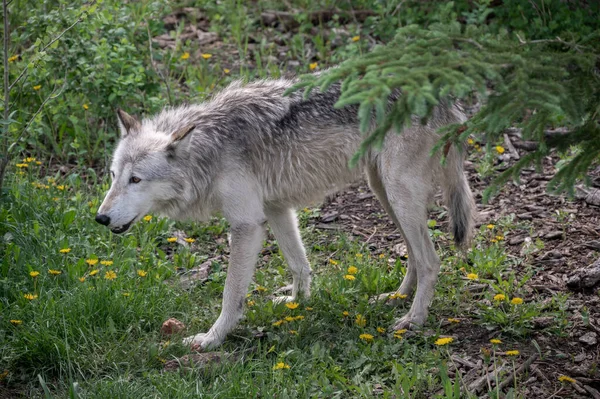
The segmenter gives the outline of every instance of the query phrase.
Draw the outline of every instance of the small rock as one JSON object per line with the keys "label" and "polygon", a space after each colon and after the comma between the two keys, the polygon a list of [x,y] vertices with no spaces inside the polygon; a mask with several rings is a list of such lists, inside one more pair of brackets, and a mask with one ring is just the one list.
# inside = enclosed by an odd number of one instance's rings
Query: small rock
{"label": "small rock", "polygon": [[589,332],[579,337],[579,342],[592,346],[597,344],[597,336],[596,332]]}
{"label": "small rock", "polygon": [[517,236],[510,239],[508,243],[513,246],[516,245],[518,245],[524,242],[525,238],[526,237],[521,236]]}
{"label": "small rock", "polygon": [[579,363],[585,360],[587,356],[585,353],[581,353],[577,355],[576,355],[573,360],[577,363]]}
{"label": "small rock", "polygon": [[557,231],[553,231],[548,233],[544,236],[544,238],[549,239],[556,239],[563,238],[563,232],[558,230]]}
{"label": "small rock", "polygon": [[174,318],[169,318],[171,319],[166,320],[161,327],[161,334],[167,336],[174,335],[172,334],[177,334],[185,330],[185,325],[180,321]]}

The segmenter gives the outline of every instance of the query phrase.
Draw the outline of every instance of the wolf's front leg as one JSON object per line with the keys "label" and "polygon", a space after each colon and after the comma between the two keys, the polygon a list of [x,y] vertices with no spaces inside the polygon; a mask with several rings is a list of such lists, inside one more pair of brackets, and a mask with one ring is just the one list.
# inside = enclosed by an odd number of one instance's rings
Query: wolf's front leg
{"label": "wolf's front leg", "polygon": [[231,232],[231,254],[224,288],[221,314],[207,333],[201,333],[184,339],[184,344],[188,345],[197,346],[201,349],[209,349],[220,345],[224,340],[227,334],[235,328],[243,314],[243,309],[248,287],[253,275],[258,255],[265,237],[265,223],[245,223],[232,225]]}

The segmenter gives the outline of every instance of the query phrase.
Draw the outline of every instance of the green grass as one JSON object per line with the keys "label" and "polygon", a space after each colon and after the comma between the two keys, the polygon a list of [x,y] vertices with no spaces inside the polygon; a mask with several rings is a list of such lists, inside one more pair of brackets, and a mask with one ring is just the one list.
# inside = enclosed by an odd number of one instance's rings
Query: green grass
{"label": "green grass", "polygon": [[[125,236],[115,236],[92,219],[109,184],[101,171],[107,162],[116,135],[113,107],[129,105],[135,111],[152,112],[167,104],[166,86],[148,63],[146,17],[152,36],[165,33],[159,21],[170,9],[162,2],[134,2],[125,6],[106,1],[94,26],[82,25],[80,35],[95,47],[93,58],[81,42],[58,48],[46,65],[33,70],[14,101],[24,115],[35,110],[39,101],[30,86],[45,81],[40,97],[61,64],[55,61],[63,57],[81,62],[83,71],[70,71],[73,84],[33,125],[32,134],[19,145],[25,155],[37,155],[42,165],[30,160],[26,169],[14,166],[22,160],[13,160],[6,178],[0,215],[0,391],[5,388],[18,397],[142,398],[355,397],[460,398],[461,381],[446,376],[450,353],[477,353],[480,345],[491,349],[490,343],[465,335],[470,331],[495,331],[504,342],[503,349],[529,348],[535,317],[552,316],[554,320],[544,333],[559,334],[566,322],[564,296],[547,303],[528,296],[522,305],[509,304],[510,299],[527,295],[521,287],[535,271],[507,256],[503,240],[490,241],[516,227],[502,220],[492,230],[483,225],[467,258],[455,254],[446,236],[432,221],[429,228],[444,263],[425,331],[398,339],[388,327],[409,308],[410,297],[398,309],[368,302],[373,295],[397,289],[406,270],[406,260],[370,255],[363,242],[343,234],[315,230],[310,220],[320,217],[318,207],[298,212],[314,275],[313,295],[293,310],[272,303],[268,296],[291,280],[283,258],[277,252],[259,262],[244,318],[222,347],[225,352],[246,353],[241,359],[211,365],[188,372],[163,373],[164,362],[190,353],[177,336],[168,339],[159,335],[161,323],[172,316],[185,323],[188,334],[206,331],[219,314],[226,265],[216,261],[208,281],[187,291],[178,286],[178,269],[188,269],[227,251],[226,222],[216,218],[209,224],[178,224],[157,217],[139,223]],[[192,62],[181,58],[182,53],[202,50],[192,42],[179,42],[175,50],[153,49],[176,103],[198,100],[235,78],[278,76],[289,65],[277,63],[270,57],[278,52],[269,39],[261,40],[251,53],[248,45],[260,11],[277,7],[264,0],[257,11],[237,1],[203,2],[213,30],[238,50],[237,55],[214,53],[213,57]],[[306,13],[335,3],[293,2],[302,9],[299,32],[290,36],[274,32],[287,49],[286,60],[298,62],[297,72],[307,72],[312,62],[323,68],[367,49],[365,40],[351,41],[352,35],[387,37],[400,22],[382,3],[366,1],[351,3],[377,12],[365,25],[350,24],[347,37],[332,33],[337,21],[315,27],[306,20]],[[58,24],[60,13],[36,14],[21,29],[21,53],[43,24]],[[196,239],[191,248],[166,241],[177,229]],[[435,346],[437,337],[452,334],[456,341],[447,347]],[[343,278],[351,265],[359,269],[354,282]],[[107,68],[90,81],[89,71],[101,65]],[[112,40],[112,47],[93,35],[94,29]],[[288,316],[305,318],[273,325]],[[469,290],[482,282],[493,289]],[[361,340],[361,334],[372,334],[373,341]],[[479,275],[475,281],[465,278],[470,272]],[[505,301],[493,300],[496,294],[505,294]],[[291,368],[273,369],[279,361]],[[17,66],[26,67],[27,52]],[[458,324],[445,322],[449,317],[461,320]],[[38,295],[34,300],[25,299],[26,294]],[[333,49],[333,39],[343,44]],[[255,66],[245,66],[250,57]],[[59,171],[57,163],[69,166]],[[356,323],[358,315],[366,322]]]}
{"label": "green grass", "polygon": [[[61,397],[74,390],[81,397],[190,397],[199,391],[211,397],[255,397],[261,395],[284,397],[372,397],[376,386],[384,389],[384,398],[410,391],[411,397],[429,397],[443,387],[444,379],[432,371],[448,363],[448,352],[465,350],[461,337],[447,349],[433,344],[439,335],[455,335],[454,328],[443,320],[457,317],[461,324],[496,329],[508,347],[522,347],[532,332],[531,320],[545,314],[556,318],[547,333],[557,333],[565,322],[564,297],[544,305],[529,297],[526,303],[512,306],[507,300],[522,295],[523,274],[518,278],[505,254],[502,241],[489,245],[489,236],[500,232],[483,227],[467,260],[454,256],[443,233],[430,231],[442,245],[443,267],[426,333],[398,339],[388,327],[409,308],[410,297],[398,309],[368,303],[371,296],[397,288],[405,272],[406,260],[369,255],[360,240],[351,240],[343,234],[323,234],[308,223],[318,210],[300,211],[304,235],[315,273],[313,295],[293,310],[272,303],[267,296],[290,280],[282,255],[275,253],[259,263],[244,319],[222,348],[228,352],[251,351],[241,360],[212,365],[189,373],[162,373],[163,363],[188,353],[178,337],[164,338],[159,335],[161,323],[171,316],[185,323],[190,334],[208,329],[219,313],[225,265],[216,264],[208,282],[187,291],[179,287],[176,267],[189,268],[224,250],[226,227],[220,219],[210,224],[178,225],[160,218],[140,222],[127,236],[115,236],[91,219],[106,186],[87,186],[75,174],[51,184],[31,166],[24,174],[9,174],[10,192],[1,216],[4,239],[1,248],[3,255],[0,267],[1,357],[8,372],[5,383],[30,396],[42,395],[40,377],[54,396]],[[197,240],[192,249],[166,241],[175,229],[182,229]],[[467,289],[483,281],[496,288],[478,296]],[[351,265],[358,269],[354,282],[343,279]],[[113,265],[87,264],[89,259],[112,260]],[[304,316],[277,326],[272,324],[289,317]],[[289,365],[290,369],[272,370],[279,361]],[[361,333],[373,335],[373,341],[360,340]],[[505,301],[494,301],[494,294],[505,294]],[[468,273],[477,273],[477,281],[465,278]],[[111,270],[117,275],[112,281],[106,278]],[[358,314],[365,320],[364,325],[357,324]],[[10,320],[21,320],[23,324],[13,325]],[[24,294],[38,295],[31,301]],[[52,276],[49,270],[61,271]]]}

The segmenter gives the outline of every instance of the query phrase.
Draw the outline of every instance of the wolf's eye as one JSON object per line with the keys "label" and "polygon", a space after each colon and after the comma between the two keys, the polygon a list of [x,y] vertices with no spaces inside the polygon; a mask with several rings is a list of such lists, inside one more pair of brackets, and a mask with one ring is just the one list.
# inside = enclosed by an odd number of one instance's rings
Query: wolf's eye
{"label": "wolf's eye", "polygon": [[139,177],[133,176],[130,179],[130,183],[132,183],[136,184],[140,182],[142,180]]}

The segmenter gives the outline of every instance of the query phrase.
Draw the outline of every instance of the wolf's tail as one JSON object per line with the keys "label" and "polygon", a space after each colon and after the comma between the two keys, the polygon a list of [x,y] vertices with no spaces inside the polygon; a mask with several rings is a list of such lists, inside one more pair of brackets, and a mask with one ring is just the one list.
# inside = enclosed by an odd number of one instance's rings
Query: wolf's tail
{"label": "wolf's tail", "polygon": [[447,155],[446,164],[443,170],[441,185],[443,189],[446,204],[449,210],[451,228],[456,245],[461,248],[467,248],[472,235],[474,220],[476,209],[473,196],[464,173],[463,164],[466,151],[453,145],[450,148]]}

